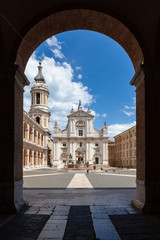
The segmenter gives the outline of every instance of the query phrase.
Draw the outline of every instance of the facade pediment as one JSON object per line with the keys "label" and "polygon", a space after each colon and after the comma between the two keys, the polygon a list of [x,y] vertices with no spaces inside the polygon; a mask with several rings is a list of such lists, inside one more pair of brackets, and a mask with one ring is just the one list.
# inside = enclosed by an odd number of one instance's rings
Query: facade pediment
{"label": "facade pediment", "polygon": [[78,111],[73,113],[67,116],[70,117],[93,117],[91,118],[95,117],[93,115],[83,111],[82,109],[82,111]]}

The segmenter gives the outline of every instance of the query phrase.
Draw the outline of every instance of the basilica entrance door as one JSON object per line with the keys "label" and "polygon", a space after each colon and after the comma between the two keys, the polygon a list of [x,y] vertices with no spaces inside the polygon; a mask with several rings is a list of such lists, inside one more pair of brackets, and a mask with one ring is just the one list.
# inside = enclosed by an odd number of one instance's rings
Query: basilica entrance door
{"label": "basilica entrance door", "polygon": [[82,162],[83,161],[83,157],[78,157],[78,162]]}
{"label": "basilica entrance door", "polygon": [[99,164],[99,158],[97,156],[95,159],[96,164]]}

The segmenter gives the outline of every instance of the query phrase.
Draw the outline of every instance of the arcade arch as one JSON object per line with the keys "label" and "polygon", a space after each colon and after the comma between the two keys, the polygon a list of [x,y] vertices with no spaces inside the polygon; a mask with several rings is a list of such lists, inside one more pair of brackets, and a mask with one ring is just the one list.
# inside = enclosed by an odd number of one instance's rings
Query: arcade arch
{"label": "arcade arch", "polygon": [[[5,78],[8,80],[10,76],[15,76],[16,85],[11,85],[10,90],[14,90],[14,103],[16,107],[12,106],[13,111],[12,116],[19,116],[14,121],[14,127],[15,135],[11,142],[15,149],[15,143],[18,143],[19,149],[17,152],[11,153],[8,161],[12,160],[8,174],[1,176],[4,180],[4,186],[8,186],[4,194],[2,185],[0,192],[4,197],[1,203],[1,211],[17,211],[21,206],[23,201],[22,184],[22,172],[17,169],[21,169],[22,159],[22,147],[23,143],[22,134],[22,127],[17,128],[20,122],[22,126],[23,98],[23,86],[29,84],[23,73],[27,62],[32,53],[38,46],[41,43],[52,35],[69,30],[83,29],[95,31],[102,33],[112,38],[116,41],[123,47],[130,57],[135,69],[136,73],[130,84],[136,85],[137,103],[137,107],[136,111],[137,119],[137,187],[137,193],[136,198],[133,202],[134,205],[143,211],[160,211],[159,207],[160,199],[159,189],[160,179],[158,169],[151,161],[153,159],[154,163],[157,163],[156,158],[157,151],[154,152],[155,146],[151,141],[155,136],[159,139],[153,130],[154,119],[157,127],[158,123],[156,116],[159,116],[154,106],[159,102],[159,98],[157,90],[159,87],[159,82],[158,82],[160,74],[158,69],[159,65],[152,65],[147,51],[146,45],[142,43],[138,33],[134,31],[136,38],[126,26],[130,25],[129,21],[125,20],[126,25],[122,24],[119,20],[101,11],[82,9],[72,9],[58,12],[44,18],[35,24],[35,22],[29,27],[24,26],[25,29],[29,29],[26,33],[22,41],[17,40],[16,46],[18,46],[17,50],[12,51],[16,52],[15,61],[18,66],[12,66],[12,72]],[[10,178],[10,170],[12,174],[12,182],[9,186],[5,184]],[[40,155],[36,154],[37,161],[39,161]],[[132,29],[136,30],[136,26]],[[13,184],[13,182],[17,182],[17,184]],[[152,114],[154,108],[154,114]]]}

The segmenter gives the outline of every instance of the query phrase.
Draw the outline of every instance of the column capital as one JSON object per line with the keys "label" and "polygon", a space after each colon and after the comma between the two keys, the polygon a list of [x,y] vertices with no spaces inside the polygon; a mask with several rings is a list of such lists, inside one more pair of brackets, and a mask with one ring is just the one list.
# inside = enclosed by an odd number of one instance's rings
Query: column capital
{"label": "column capital", "polygon": [[2,83],[4,84],[13,83],[14,80],[16,80],[16,81],[22,88],[26,85],[29,85],[30,83],[28,79],[27,78],[24,73],[19,66],[19,65],[12,63],[13,64],[5,65],[1,65],[0,68],[0,76],[1,76],[6,80]]}
{"label": "column capital", "polygon": [[137,88],[141,83],[144,79],[145,77],[143,66],[144,65],[141,65],[138,70],[137,70],[135,74],[130,82],[131,85],[133,85]]}

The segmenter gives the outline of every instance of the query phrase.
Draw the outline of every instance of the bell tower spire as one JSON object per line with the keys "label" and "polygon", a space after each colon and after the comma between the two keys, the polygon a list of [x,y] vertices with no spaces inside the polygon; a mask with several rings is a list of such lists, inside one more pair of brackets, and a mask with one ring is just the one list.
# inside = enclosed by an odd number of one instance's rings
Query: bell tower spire
{"label": "bell tower spire", "polygon": [[38,72],[39,73],[35,76],[34,80],[37,82],[39,82],[46,83],[45,79],[42,73],[42,70],[41,61],[39,61]]}
{"label": "bell tower spire", "polygon": [[42,69],[41,62],[39,62],[38,70],[38,74],[36,75],[34,79],[35,81],[33,84],[30,93],[31,91],[31,105],[29,113],[33,119],[34,119],[44,128],[49,131],[49,128],[50,112],[48,105],[48,101],[49,91],[44,77],[42,73]]}

